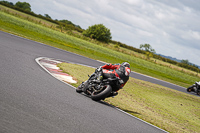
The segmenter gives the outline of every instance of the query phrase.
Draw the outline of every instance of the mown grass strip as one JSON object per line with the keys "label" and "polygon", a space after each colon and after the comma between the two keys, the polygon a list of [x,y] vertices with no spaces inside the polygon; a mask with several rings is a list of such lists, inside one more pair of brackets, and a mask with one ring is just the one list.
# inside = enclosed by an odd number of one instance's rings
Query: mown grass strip
{"label": "mown grass strip", "polygon": [[[200,102],[200,98],[196,96],[191,95],[170,89],[162,86],[136,79],[132,78],[127,82],[124,88],[119,91],[119,95],[114,98],[109,98],[105,99],[105,101],[133,115],[161,128],[170,132],[180,132],[178,133],[187,132],[200,132],[200,108],[199,104]],[[83,81],[87,80],[89,75],[94,72],[94,68],[90,68],[88,67],[75,64],[66,63],[62,63],[57,65],[65,72],[73,76],[78,82],[77,84],[71,84],[76,87]]]}

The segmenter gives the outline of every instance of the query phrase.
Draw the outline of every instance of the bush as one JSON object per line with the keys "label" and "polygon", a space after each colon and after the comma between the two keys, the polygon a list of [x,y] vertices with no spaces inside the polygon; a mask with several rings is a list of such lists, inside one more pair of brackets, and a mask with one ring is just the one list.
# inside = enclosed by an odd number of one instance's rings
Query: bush
{"label": "bush", "polygon": [[111,39],[112,37],[109,29],[107,28],[102,24],[95,24],[97,25],[89,26],[89,28],[83,32],[83,35],[89,37],[93,39],[95,39],[99,41],[108,43]]}

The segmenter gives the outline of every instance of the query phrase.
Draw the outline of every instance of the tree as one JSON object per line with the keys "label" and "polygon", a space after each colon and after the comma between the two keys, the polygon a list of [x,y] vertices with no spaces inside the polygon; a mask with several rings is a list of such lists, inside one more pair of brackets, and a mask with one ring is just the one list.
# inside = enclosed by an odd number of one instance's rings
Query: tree
{"label": "tree", "polygon": [[147,59],[150,59],[148,58],[153,57],[153,53],[155,53],[155,51],[151,46],[150,44],[140,44],[140,49],[147,51],[146,52]]}
{"label": "tree", "polygon": [[58,21],[62,22],[66,24],[69,24],[74,25],[71,21],[67,20],[60,20]]}
{"label": "tree", "polygon": [[83,34],[84,35],[91,38],[104,42],[108,43],[111,39],[112,38],[110,30],[107,28],[102,24],[96,24],[92,26],[88,26],[90,27],[84,31]]}
{"label": "tree", "polygon": [[190,65],[189,60],[181,60],[181,63],[185,64]]}
{"label": "tree", "polygon": [[44,17],[51,19],[51,18],[48,14],[44,14]]}
{"label": "tree", "polygon": [[[151,46],[150,44],[140,44],[140,49],[147,51],[148,52],[155,53],[155,51]],[[145,49],[143,49],[143,48],[144,48]]]}
{"label": "tree", "polygon": [[31,5],[29,3],[25,2],[20,2],[18,1],[15,5],[15,7],[17,7],[24,10],[25,11],[31,11]]}

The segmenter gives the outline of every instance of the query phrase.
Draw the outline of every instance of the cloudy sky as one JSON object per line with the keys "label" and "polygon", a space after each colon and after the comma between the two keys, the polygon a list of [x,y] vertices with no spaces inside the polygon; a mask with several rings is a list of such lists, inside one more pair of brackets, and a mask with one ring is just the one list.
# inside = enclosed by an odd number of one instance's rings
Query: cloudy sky
{"label": "cloudy sky", "polygon": [[32,11],[38,14],[48,14],[54,19],[62,20],[63,19],[69,20],[75,24],[80,26],[84,29],[86,29],[90,26],[96,24],[104,24],[107,28],[111,30],[112,38],[113,40],[121,42],[134,47],[139,48],[140,44],[149,43],[156,51],[156,53],[181,59],[188,60],[192,63],[200,65],[200,0],[6,0],[15,4],[18,1],[30,3]]}

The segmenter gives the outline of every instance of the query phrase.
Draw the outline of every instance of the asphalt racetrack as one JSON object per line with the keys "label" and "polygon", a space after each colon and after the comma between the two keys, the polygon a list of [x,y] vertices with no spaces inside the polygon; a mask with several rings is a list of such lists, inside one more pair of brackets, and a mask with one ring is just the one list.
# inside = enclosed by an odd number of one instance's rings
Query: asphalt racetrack
{"label": "asphalt racetrack", "polygon": [[[165,131],[124,113],[111,106],[108,105],[103,102],[97,102],[93,101],[89,98],[75,92],[74,88],[54,78],[40,67],[35,61],[36,58],[41,57],[45,57],[63,60],[87,65],[97,67],[104,64],[103,63],[78,55],[29,40],[22,38],[0,31],[0,107],[0,133],[76,133],[150,133],[156,133],[165,132]],[[145,80],[185,92],[185,88],[181,87],[135,73],[131,73],[132,77]]]}

